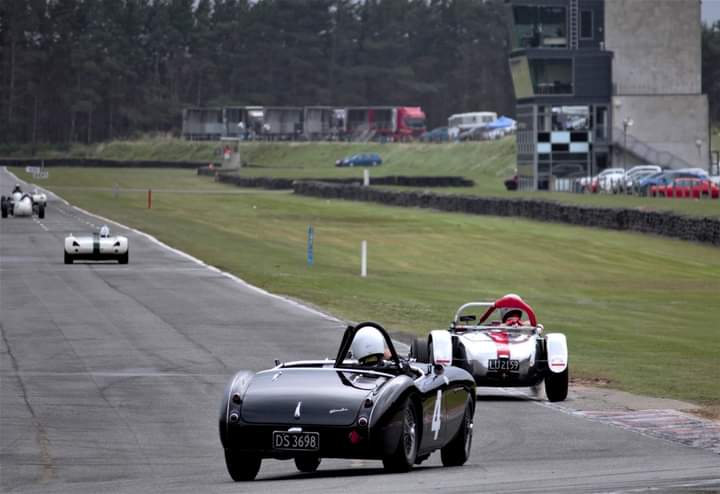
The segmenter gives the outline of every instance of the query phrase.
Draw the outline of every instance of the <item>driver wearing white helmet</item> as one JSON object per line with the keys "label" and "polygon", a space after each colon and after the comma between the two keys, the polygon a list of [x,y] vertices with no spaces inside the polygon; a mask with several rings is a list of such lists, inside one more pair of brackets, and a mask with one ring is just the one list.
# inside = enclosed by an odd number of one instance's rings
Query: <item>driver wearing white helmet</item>
{"label": "driver wearing white helmet", "polygon": [[106,225],[104,225],[100,228],[99,235],[102,238],[108,238],[110,235],[110,230],[108,226]]}
{"label": "driver wearing white helmet", "polygon": [[352,356],[363,366],[382,366],[384,363],[384,359],[390,358],[389,351],[386,347],[385,342],[385,338],[379,330],[370,326],[365,326],[358,329],[353,339],[351,346]]}

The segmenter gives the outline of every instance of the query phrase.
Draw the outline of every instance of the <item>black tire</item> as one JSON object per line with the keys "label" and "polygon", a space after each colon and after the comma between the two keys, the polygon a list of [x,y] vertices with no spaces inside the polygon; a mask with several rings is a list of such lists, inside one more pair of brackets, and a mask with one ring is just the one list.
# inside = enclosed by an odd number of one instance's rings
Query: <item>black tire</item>
{"label": "black tire", "polygon": [[417,362],[422,363],[430,363],[430,358],[427,340],[424,338],[418,337],[413,340],[411,344],[410,349],[409,357],[414,358]]}
{"label": "black tire", "polygon": [[45,206],[41,204],[39,205],[38,206],[38,218],[40,219],[44,219],[45,215]]}
{"label": "black tire", "polygon": [[3,197],[2,202],[0,205],[1,213],[1,217],[3,218],[7,218],[8,216],[8,207],[6,202],[4,198]]}
{"label": "black tire", "polygon": [[456,435],[445,447],[441,449],[441,459],[444,466],[447,467],[461,466],[466,463],[469,457],[472,444],[472,440],[473,408],[471,399],[469,397],[466,401],[465,410],[461,425]]}
{"label": "black tire", "polygon": [[551,402],[556,402],[563,401],[567,398],[569,381],[569,366],[562,373],[555,373],[551,371],[547,372],[545,379],[545,390],[547,398]]}
{"label": "black tire", "polygon": [[385,469],[390,472],[394,472],[399,473],[411,470],[416,460],[420,437],[418,433],[419,424],[417,408],[410,398],[407,398],[401,409],[401,430],[395,450],[388,456],[384,457],[382,461]]}
{"label": "black tire", "polygon": [[294,460],[297,469],[301,472],[308,473],[312,473],[316,471],[321,463],[321,459],[318,457],[308,456],[303,457],[296,457]]}
{"label": "black tire", "polygon": [[228,472],[231,477],[234,481],[247,481],[254,480],[260,468],[262,462],[261,457],[245,454],[236,453],[229,449],[225,449],[225,459]]}
{"label": "black tire", "polygon": [[73,264],[73,257],[72,255],[65,252],[64,255],[64,264]]}
{"label": "black tire", "polygon": [[118,263],[121,264],[128,264],[129,258],[129,250],[123,254],[118,257]]}

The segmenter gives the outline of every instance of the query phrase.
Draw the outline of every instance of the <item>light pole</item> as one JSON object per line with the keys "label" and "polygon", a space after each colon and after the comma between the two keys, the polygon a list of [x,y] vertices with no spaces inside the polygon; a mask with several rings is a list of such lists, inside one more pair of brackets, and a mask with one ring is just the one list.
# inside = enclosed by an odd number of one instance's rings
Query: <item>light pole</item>
{"label": "light pole", "polygon": [[701,139],[697,139],[695,142],[698,152],[698,166],[702,168],[702,157],[701,153],[702,145],[703,141]]}
{"label": "light pole", "polygon": [[623,168],[627,171],[627,136],[628,128],[634,124],[632,118],[627,117],[623,119],[624,142],[623,151]]}

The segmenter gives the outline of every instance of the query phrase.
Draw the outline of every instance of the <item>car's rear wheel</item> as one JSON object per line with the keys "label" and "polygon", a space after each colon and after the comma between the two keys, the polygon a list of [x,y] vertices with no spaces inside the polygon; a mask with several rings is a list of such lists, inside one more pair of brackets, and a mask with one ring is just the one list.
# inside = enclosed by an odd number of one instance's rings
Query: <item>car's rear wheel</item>
{"label": "car's rear wheel", "polygon": [[65,252],[64,255],[64,264],[73,264],[73,257],[72,255]]}
{"label": "car's rear wheel", "polygon": [[545,378],[545,390],[547,398],[551,402],[563,401],[567,398],[569,381],[569,366],[561,373],[557,373],[550,371],[548,372]]}
{"label": "car's rear wheel", "polygon": [[119,264],[128,264],[129,256],[129,250],[123,254],[118,257],[118,260]]}
{"label": "car's rear wheel", "polygon": [[0,206],[1,214],[2,218],[7,218],[8,214],[8,206],[6,200],[4,196],[3,195],[0,199]]}
{"label": "car's rear wheel", "polygon": [[315,472],[318,468],[322,460],[318,457],[310,456],[308,457],[295,457],[294,461],[297,468],[300,472],[309,473]]}
{"label": "car's rear wheel", "polygon": [[45,206],[41,204],[38,207],[38,218],[40,219],[44,219],[45,215]]}
{"label": "car's rear wheel", "polygon": [[410,398],[407,398],[400,412],[401,429],[395,449],[390,455],[383,458],[383,464],[386,470],[393,472],[407,472],[412,468],[415,463],[417,455],[419,439],[418,428],[418,415],[416,407]]}
{"label": "car's rear wheel", "polygon": [[441,449],[441,459],[444,466],[449,467],[463,465],[469,458],[472,443],[473,421],[473,409],[471,401],[469,397],[466,401],[465,411],[460,428],[454,438],[445,447]]}
{"label": "car's rear wheel", "polygon": [[410,352],[409,357],[414,358],[417,362],[422,363],[430,363],[430,358],[427,340],[423,338],[418,337],[413,340],[410,347]]}
{"label": "car's rear wheel", "polygon": [[225,449],[225,459],[228,472],[234,481],[249,481],[254,479],[259,471],[261,464],[261,458],[257,456],[235,452],[229,449]]}

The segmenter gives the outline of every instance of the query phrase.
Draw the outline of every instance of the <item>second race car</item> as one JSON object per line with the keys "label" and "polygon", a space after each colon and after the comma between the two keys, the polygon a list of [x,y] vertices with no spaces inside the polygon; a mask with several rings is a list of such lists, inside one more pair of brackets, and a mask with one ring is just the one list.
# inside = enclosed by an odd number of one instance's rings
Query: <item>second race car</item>
{"label": "second race car", "polygon": [[36,189],[31,193],[26,193],[22,191],[19,184],[16,184],[10,196],[0,196],[0,210],[2,218],[6,218],[9,216],[20,217],[37,215],[38,218],[43,219],[45,215],[45,210],[47,202],[47,198],[45,194]]}
{"label": "second race car", "polygon": [[121,264],[127,264],[129,259],[129,243],[127,237],[118,235],[112,236],[108,227],[105,224],[99,231],[91,234],[83,235],[75,235],[71,234],[65,238],[64,247],[64,260],[65,264],[71,264],[77,260],[105,261],[110,260],[114,260]]}
{"label": "second race car", "polygon": [[[399,357],[386,331],[378,324],[369,322],[347,327],[335,360],[289,362],[261,372],[241,371],[231,380],[224,393],[219,420],[220,437],[229,474],[236,481],[255,479],[264,458],[292,459],[301,472],[315,472],[323,458],[380,459],[388,471],[406,471],[428,458],[433,451],[440,450],[444,466],[459,466],[466,462],[470,452],[475,401],[475,384],[471,375],[462,369],[444,364],[427,364],[413,363]],[[446,360],[448,356],[439,351],[437,355]]]}
{"label": "second race car", "polygon": [[[567,342],[565,335],[560,333],[545,333],[542,325],[538,323],[533,309],[515,294],[509,294],[493,302],[473,302],[462,305],[456,312],[449,330],[433,330],[427,338],[418,338],[411,344],[410,357],[420,361],[431,361],[433,350],[442,347],[451,357],[447,363],[463,368],[472,374],[477,386],[518,387],[534,387],[543,382],[548,400],[553,402],[566,400],[568,392],[569,375]],[[491,321],[490,316],[499,312],[501,319]],[[482,311],[478,314],[468,313],[472,309]]]}

